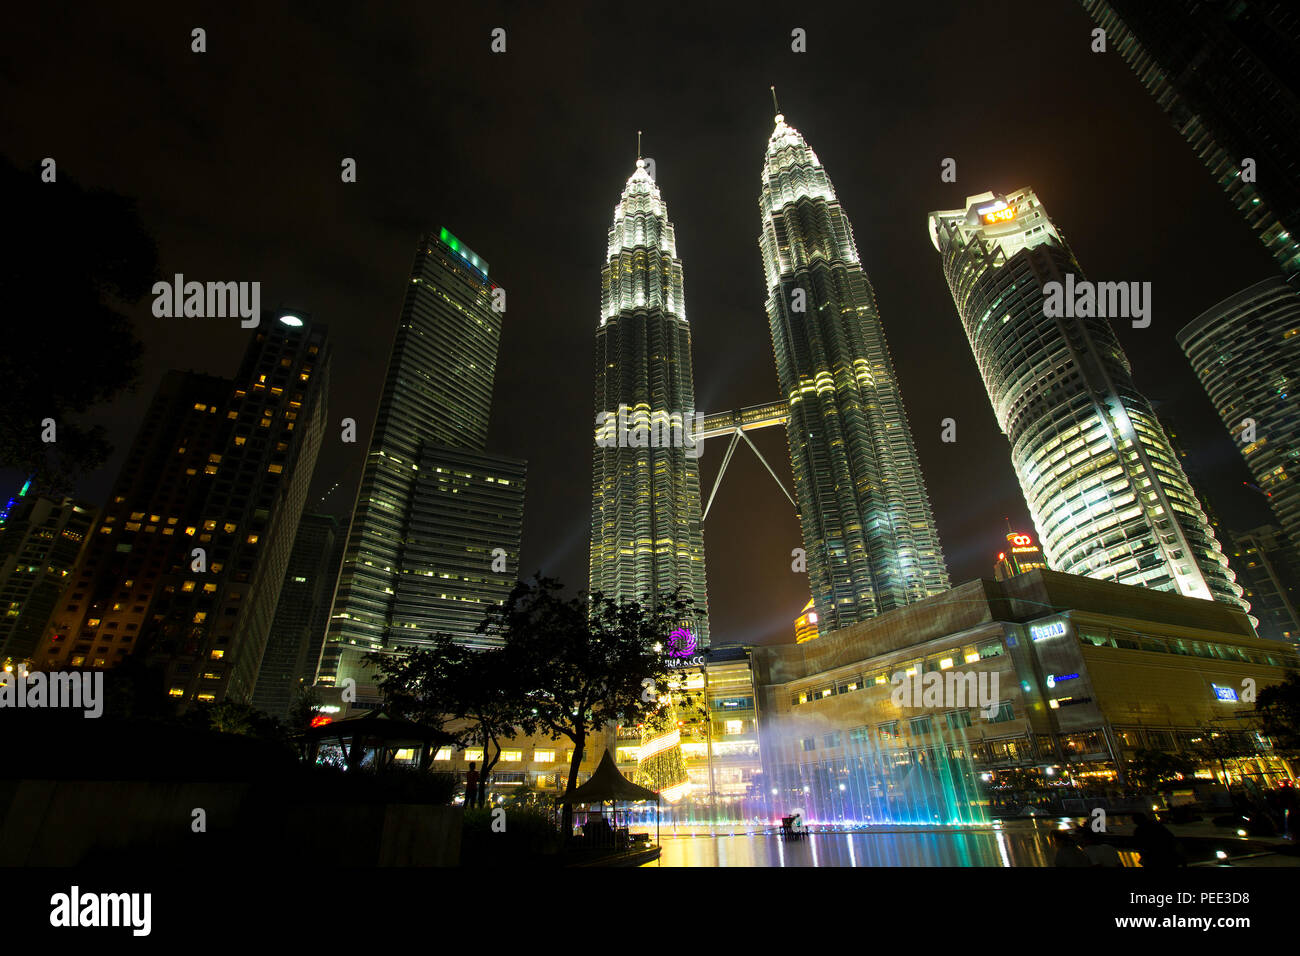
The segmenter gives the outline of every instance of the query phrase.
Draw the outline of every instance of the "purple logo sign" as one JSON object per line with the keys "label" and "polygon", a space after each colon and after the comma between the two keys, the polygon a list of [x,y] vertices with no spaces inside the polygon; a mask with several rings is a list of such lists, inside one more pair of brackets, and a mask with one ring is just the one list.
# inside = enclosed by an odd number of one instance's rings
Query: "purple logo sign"
{"label": "purple logo sign", "polygon": [[688,628],[679,628],[671,633],[668,648],[669,656],[677,658],[686,658],[691,656],[695,651],[698,641]]}

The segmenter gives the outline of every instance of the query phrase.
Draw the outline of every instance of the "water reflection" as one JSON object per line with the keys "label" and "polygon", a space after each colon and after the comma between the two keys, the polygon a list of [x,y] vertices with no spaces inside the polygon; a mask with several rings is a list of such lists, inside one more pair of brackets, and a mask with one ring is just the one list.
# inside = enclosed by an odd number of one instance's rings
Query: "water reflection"
{"label": "water reflection", "polygon": [[[946,829],[886,828],[845,832],[815,832],[802,840],[788,842],[775,833],[695,834],[662,834],[662,857],[648,866],[824,867],[999,866],[1052,866],[1055,852],[1049,837],[1054,826],[1029,822],[1001,827]],[[1125,866],[1136,866],[1132,853],[1120,852]]]}

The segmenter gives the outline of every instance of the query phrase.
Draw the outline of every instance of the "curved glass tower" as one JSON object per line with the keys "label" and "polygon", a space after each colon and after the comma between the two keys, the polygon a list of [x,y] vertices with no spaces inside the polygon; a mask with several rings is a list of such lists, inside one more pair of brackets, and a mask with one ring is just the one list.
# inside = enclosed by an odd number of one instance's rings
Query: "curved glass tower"
{"label": "curved glass tower", "polygon": [[694,600],[695,621],[689,622],[701,648],[708,645],[707,601],[690,328],[686,318],[681,261],[677,258],[674,229],[657,186],[640,159],[614,211],[602,274],[601,320],[596,333],[595,442],[593,453],[593,504],[590,549],[590,589],[620,600],[639,600],[680,587]]}
{"label": "curved glass tower", "polygon": [[1149,403],[1133,384],[1130,365],[1106,317],[1049,317],[1043,287],[1054,281],[1068,290],[1085,285],[1082,269],[1032,190],[1023,187],[1005,197],[987,193],[968,198],[964,209],[929,214],[930,239],[942,256],[944,273],[999,423],[1011,444],[1012,460],[1051,569],[1248,607],[1174,451]]}
{"label": "curved glass tower", "polygon": [[1279,277],[1257,283],[1212,307],[1180,331],[1176,338],[1243,456],[1258,486],[1268,495],[1276,515],[1293,543],[1300,542],[1300,485],[1295,476],[1300,460],[1300,411],[1293,396],[1300,384],[1300,295]]}
{"label": "curved glass tower", "polygon": [[790,410],[787,433],[811,590],[823,634],[946,590],[948,579],[938,535],[873,290],[860,261],[850,225],[823,166],[801,135],[778,114],[767,146],[759,204],[763,228],[759,239],[764,265],[768,315],[780,388]]}

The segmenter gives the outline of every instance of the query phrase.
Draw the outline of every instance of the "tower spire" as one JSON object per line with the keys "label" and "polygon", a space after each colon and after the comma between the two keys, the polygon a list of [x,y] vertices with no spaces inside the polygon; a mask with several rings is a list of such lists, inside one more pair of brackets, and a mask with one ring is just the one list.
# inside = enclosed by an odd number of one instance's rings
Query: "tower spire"
{"label": "tower spire", "polygon": [[770,86],[774,107],[774,112],[778,117],[782,115],[778,103],[774,85]]}
{"label": "tower spire", "polygon": [[642,131],[638,130],[637,160],[642,160],[642,152],[641,141]]}

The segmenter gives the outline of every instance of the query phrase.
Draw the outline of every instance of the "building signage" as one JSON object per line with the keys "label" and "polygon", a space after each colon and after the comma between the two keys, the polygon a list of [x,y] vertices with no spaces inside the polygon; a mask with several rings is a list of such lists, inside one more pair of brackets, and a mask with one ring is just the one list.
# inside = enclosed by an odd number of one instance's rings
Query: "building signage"
{"label": "building signage", "polygon": [[1238,697],[1237,693],[1233,688],[1212,684],[1212,688],[1216,698],[1221,701],[1238,702]]}
{"label": "building signage", "polygon": [[1040,625],[1034,625],[1030,627],[1030,632],[1032,640],[1036,642],[1050,638],[1062,636],[1066,633],[1066,624],[1062,621],[1056,621],[1048,624]]}
{"label": "building signage", "polygon": [[673,631],[669,636],[668,655],[673,658],[687,658],[693,655],[697,646],[697,639],[688,628],[680,628]]}
{"label": "building signage", "polygon": [[675,669],[704,666],[706,657],[703,653],[689,658],[676,658],[670,657],[665,660],[665,666],[670,669]]}

